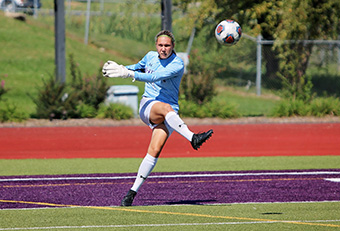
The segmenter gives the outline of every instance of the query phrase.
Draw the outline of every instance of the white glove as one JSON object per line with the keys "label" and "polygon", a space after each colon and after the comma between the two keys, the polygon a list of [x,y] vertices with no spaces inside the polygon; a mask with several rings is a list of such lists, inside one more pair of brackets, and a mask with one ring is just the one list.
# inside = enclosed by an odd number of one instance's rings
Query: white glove
{"label": "white glove", "polygon": [[119,65],[115,62],[110,60],[106,62],[103,66],[102,70],[104,73],[104,69],[108,69],[106,68],[110,65],[116,66],[117,64],[117,66]]}
{"label": "white glove", "polygon": [[112,61],[107,61],[104,65],[102,70],[103,76],[113,78],[120,77],[124,78],[128,78],[129,77],[134,79],[134,71],[129,70],[125,67],[122,65],[118,65],[116,62]]}

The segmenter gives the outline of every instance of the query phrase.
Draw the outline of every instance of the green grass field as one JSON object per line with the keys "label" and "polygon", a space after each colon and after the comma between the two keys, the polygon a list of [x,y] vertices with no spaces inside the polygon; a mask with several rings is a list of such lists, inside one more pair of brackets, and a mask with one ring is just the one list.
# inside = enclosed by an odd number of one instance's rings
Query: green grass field
{"label": "green grass field", "polygon": [[[340,222],[338,213],[340,206],[340,202],[308,202],[304,203],[261,203],[239,204],[204,205],[148,206],[137,206],[129,208],[115,207],[80,207],[72,205],[55,205],[62,207],[38,209],[20,209],[0,210],[0,230],[112,230],[255,230],[336,230],[340,228]],[[338,168],[340,161],[340,156],[307,156],[301,157],[294,156],[290,157],[253,157],[233,158],[229,157],[209,158],[160,158],[154,172],[204,171],[269,170],[306,169],[327,169]],[[37,175],[103,173],[115,173],[136,172],[141,159],[56,159],[0,160],[0,175]]]}
{"label": "green grass field", "polygon": [[[217,157],[195,158],[160,158],[153,172],[170,172],[193,171],[231,171],[254,170],[283,170],[306,169],[332,169],[339,168],[340,156],[291,156],[289,157],[281,156],[275,157]],[[4,176],[17,175],[42,175],[65,174],[79,174],[102,173],[123,173],[136,172],[141,160],[138,158],[128,158],[90,159],[38,159],[16,160],[0,160],[0,175]]]}
{"label": "green grass field", "polygon": [[[8,210],[0,211],[1,218],[0,225],[0,230],[29,230],[30,227],[35,230],[136,230],[249,230],[338,230],[340,226],[338,213],[340,202],[326,202],[324,203],[292,203],[288,204],[284,203],[272,204],[239,204],[208,206],[161,206],[125,208],[115,207],[93,207],[81,208],[77,207],[67,208],[24,210]],[[339,220],[336,222],[323,222],[319,220]]]}

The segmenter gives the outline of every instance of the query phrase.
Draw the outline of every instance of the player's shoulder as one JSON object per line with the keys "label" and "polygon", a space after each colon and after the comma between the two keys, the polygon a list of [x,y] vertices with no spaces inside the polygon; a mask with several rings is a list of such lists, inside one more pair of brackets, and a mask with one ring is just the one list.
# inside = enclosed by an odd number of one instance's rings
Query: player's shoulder
{"label": "player's shoulder", "polygon": [[175,52],[172,56],[172,58],[173,58],[171,62],[172,64],[177,66],[181,68],[185,67],[184,66],[184,63],[182,59],[178,56],[177,55]]}
{"label": "player's shoulder", "polygon": [[155,51],[149,51],[146,55],[146,56],[154,58],[152,57],[158,57],[158,53]]}
{"label": "player's shoulder", "polygon": [[182,58],[176,54],[174,60],[176,62],[181,63],[179,64],[184,65],[184,62]]}
{"label": "player's shoulder", "polygon": [[146,60],[148,62],[156,62],[158,59],[158,53],[154,51],[150,51],[144,56],[144,60]]}

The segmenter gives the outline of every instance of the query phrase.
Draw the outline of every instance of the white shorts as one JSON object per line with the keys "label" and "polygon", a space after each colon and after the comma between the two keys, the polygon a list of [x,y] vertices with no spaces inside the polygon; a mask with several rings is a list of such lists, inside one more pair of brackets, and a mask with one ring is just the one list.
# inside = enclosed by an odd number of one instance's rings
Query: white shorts
{"label": "white shorts", "polygon": [[[155,103],[159,102],[161,102],[150,98],[142,97],[139,108],[139,114],[142,121],[152,129],[153,129],[159,125],[160,124],[157,124],[151,123],[150,118],[150,112],[152,107]],[[165,120],[164,123],[165,124],[170,136],[173,131],[173,130],[168,124]]]}

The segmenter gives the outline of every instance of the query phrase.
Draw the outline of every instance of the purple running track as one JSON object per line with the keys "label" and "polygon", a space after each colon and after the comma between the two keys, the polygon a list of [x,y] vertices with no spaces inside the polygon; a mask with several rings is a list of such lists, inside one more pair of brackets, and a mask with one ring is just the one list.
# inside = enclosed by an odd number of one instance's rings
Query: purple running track
{"label": "purple running track", "polygon": [[[187,204],[197,205],[208,204],[247,203],[258,202],[307,202],[330,201],[340,201],[340,169],[329,169],[327,170],[305,170],[271,171],[212,172],[152,173],[138,192],[133,205],[164,205]],[[52,207],[62,205],[71,206],[118,206],[121,200],[133,183],[136,174],[130,173],[126,174],[108,174],[33,176],[0,176],[0,209]]]}

